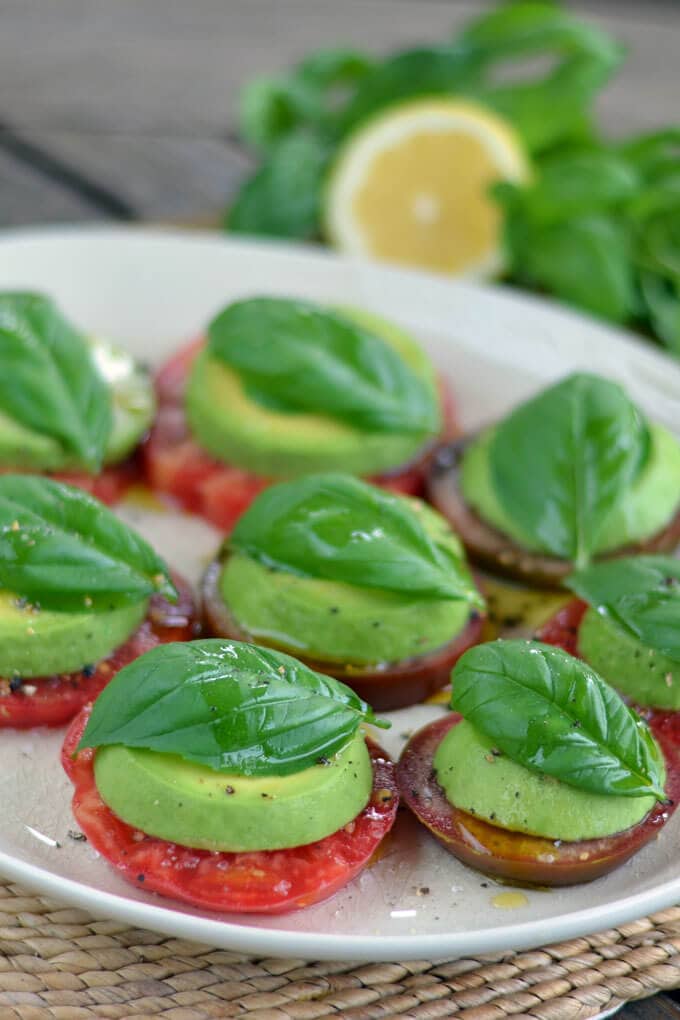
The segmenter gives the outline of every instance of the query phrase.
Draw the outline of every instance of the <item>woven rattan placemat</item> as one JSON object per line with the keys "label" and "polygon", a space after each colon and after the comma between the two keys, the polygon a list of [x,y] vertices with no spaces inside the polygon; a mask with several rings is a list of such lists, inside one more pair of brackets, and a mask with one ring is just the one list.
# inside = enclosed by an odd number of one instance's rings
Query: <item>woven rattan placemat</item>
{"label": "woven rattan placemat", "polygon": [[0,1020],[143,1020],[152,1016],[173,1020],[244,1017],[250,1020],[314,1020],[325,1016],[354,1020],[397,1017],[425,1020],[454,1016],[462,1020],[501,1020],[506,1016],[555,1020],[586,1020],[625,1002],[680,985],[680,906],[618,928],[536,950],[439,963],[367,964],[309,962],[300,960],[255,959],[92,917],[81,910],[69,908],[0,880]]}

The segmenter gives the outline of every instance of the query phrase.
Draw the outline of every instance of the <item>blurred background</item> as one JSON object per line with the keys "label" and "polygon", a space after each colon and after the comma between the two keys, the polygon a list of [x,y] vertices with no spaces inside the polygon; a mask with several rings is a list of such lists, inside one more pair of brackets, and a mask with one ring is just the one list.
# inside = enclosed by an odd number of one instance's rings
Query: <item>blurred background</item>
{"label": "blurred background", "polygon": [[[343,44],[378,54],[424,42],[441,43],[468,20],[494,5],[468,0],[181,0],[0,0],[0,226],[53,222],[146,219],[208,224],[220,220],[223,208],[255,160],[237,136],[237,96],[243,85],[255,76],[281,73],[312,50]],[[678,119],[680,12],[677,0],[582,0],[565,6],[630,47],[625,63],[595,101],[605,129],[619,135],[648,130]]]}

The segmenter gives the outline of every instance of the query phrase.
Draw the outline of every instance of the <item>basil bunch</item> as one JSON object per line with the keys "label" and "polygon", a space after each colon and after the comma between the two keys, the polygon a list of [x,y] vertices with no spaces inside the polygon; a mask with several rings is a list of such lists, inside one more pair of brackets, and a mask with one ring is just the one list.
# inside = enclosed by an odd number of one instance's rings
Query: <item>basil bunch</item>
{"label": "basil bunch", "polygon": [[550,775],[567,784],[592,793],[631,797],[650,795],[665,801],[663,757],[647,726],[588,665],[553,646],[521,640],[499,640],[468,649],[453,669],[451,706],[514,761],[531,770]]}
{"label": "basil bunch", "polygon": [[539,541],[543,550],[585,567],[595,550],[603,522],[634,481],[648,453],[649,437],[647,423],[619,385],[594,375],[576,373],[550,387],[516,409],[498,426],[491,443],[490,462],[492,483],[502,507],[524,533]]}
{"label": "basil bunch", "polygon": [[97,370],[85,338],[65,320],[56,306],[49,298],[38,294],[6,292],[0,294],[0,411],[26,428],[56,441],[63,450],[64,466],[78,466],[96,472],[101,466],[112,424],[111,397],[109,387]]}
{"label": "basil bunch", "polygon": [[617,146],[594,142],[564,148],[540,160],[535,181],[524,188],[504,181],[495,188],[495,195],[505,210],[504,235],[509,272],[518,283],[550,292],[565,301],[608,320],[643,326],[675,353],[680,354],[680,138],[680,128],[630,140]]}
{"label": "basil bunch", "polygon": [[173,754],[221,772],[249,775],[284,775],[300,771],[338,752],[347,744],[363,721],[383,726],[390,725],[375,719],[369,706],[340,681],[314,672],[286,654],[248,644],[214,639],[158,646],[123,668],[97,699],[77,750],[115,744]]}
{"label": "basil bunch", "polygon": [[308,302],[284,298],[261,297],[235,302],[224,309],[210,324],[208,332],[208,352],[236,371],[249,394],[263,404],[284,411],[299,411],[324,414],[366,431],[435,435],[440,429],[440,414],[435,390],[412,371],[400,356],[376,334],[336,312]]}
{"label": "basil bunch", "polygon": [[[320,234],[321,198],[325,175],[343,140],[369,117],[395,102],[428,95],[465,96],[486,105],[511,121],[532,153],[589,134],[591,101],[623,58],[622,48],[598,29],[583,23],[544,0],[504,4],[474,20],[450,42],[406,50],[379,59],[354,50],[334,49],[314,53],[281,78],[258,78],[246,88],[241,99],[240,126],[241,136],[263,153],[261,166],[242,188],[226,217],[225,226],[234,231],[303,238]],[[555,66],[543,75],[497,84],[497,69],[508,62],[544,55],[557,58]]]}
{"label": "basil bunch", "polygon": [[484,605],[462,556],[455,554],[450,544],[433,539],[406,500],[347,475],[329,474],[308,477],[270,487],[261,492],[238,522],[228,542],[230,547],[274,568],[310,577],[342,582],[361,587],[407,593],[420,598],[463,600],[481,609]]}
{"label": "basil bunch", "polygon": [[176,592],[165,563],[144,540],[98,501],[79,489],[41,477],[6,474],[0,476],[0,587],[52,609],[82,611],[84,603],[94,611],[101,608],[103,601],[138,602],[157,591],[174,601]]}
{"label": "basil bunch", "polygon": [[671,556],[645,555],[596,564],[572,574],[564,584],[600,613],[610,618],[630,635],[646,646],[663,653],[675,662],[680,662],[680,560]]}

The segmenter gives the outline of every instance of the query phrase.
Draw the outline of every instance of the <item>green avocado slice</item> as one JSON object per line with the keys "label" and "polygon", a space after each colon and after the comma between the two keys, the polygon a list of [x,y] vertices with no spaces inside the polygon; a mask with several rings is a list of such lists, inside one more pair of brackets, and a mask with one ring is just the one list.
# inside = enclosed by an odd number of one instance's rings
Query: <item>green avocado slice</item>
{"label": "green avocado slice", "polygon": [[[365,666],[397,662],[431,652],[449,643],[466,625],[470,617],[470,605],[463,600],[415,598],[412,594],[385,591],[299,575],[288,571],[272,569],[241,553],[228,556],[219,579],[220,592],[231,614],[242,629],[253,638],[297,654],[306,653],[319,660]],[[459,539],[440,515],[426,504],[413,498],[409,503],[431,537],[458,557],[463,555]]]}
{"label": "green avocado slice", "polygon": [[[194,361],[186,392],[186,408],[189,424],[200,445],[215,457],[256,474],[277,478],[287,478],[316,472],[345,471],[352,474],[369,475],[400,468],[416,458],[432,435],[368,432],[320,414],[280,412],[252,399],[245,391],[237,374],[204,350]],[[427,355],[410,336],[390,323],[362,311],[342,309],[343,314],[373,331],[398,352],[413,371],[425,381],[437,400],[434,369]]]}
{"label": "green avocado slice", "polygon": [[[664,527],[677,511],[680,504],[680,445],[675,436],[659,424],[650,424],[650,454],[625,500],[608,515],[598,539],[595,552],[601,554],[620,548],[628,544],[646,540]],[[461,488],[464,499],[484,520],[529,550],[542,551],[534,536],[524,533],[506,514],[495,493],[491,477],[489,451],[494,432],[491,427],[481,434],[466,450],[461,467]]]}
{"label": "green avocado slice", "polygon": [[493,749],[492,743],[465,720],[450,729],[438,747],[434,757],[434,766],[439,784],[452,805],[502,828],[555,840],[576,841],[599,838],[623,831],[639,823],[656,804],[654,797],[629,797],[595,794],[574,788],[552,777],[532,772]]}
{"label": "green avocado slice", "polygon": [[132,604],[112,604],[110,608],[78,612],[60,612],[39,609],[13,594],[0,590],[0,677],[41,677],[61,673],[73,673],[104,658],[126,641],[147,615],[148,599]]}
{"label": "green avocado slice", "polygon": [[341,829],[358,815],[368,803],[372,786],[372,767],[364,736],[360,730],[335,757],[292,775],[248,777],[218,772],[171,755],[114,745],[98,749],[95,759],[95,781],[102,799],[124,821],[150,835],[197,849],[232,852],[283,849],[315,842]]}
{"label": "green avocado slice", "polygon": [[680,665],[662,652],[647,646],[625,630],[609,617],[598,613],[596,609],[590,607],[584,615],[578,630],[578,652],[598,673],[614,687],[641,706],[672,710],[680,710]]}

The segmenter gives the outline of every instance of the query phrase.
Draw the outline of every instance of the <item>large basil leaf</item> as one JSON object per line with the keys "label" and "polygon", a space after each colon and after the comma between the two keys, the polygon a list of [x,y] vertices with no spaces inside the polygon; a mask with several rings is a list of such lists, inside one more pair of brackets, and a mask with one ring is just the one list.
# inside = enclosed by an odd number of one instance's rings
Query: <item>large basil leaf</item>
{"label": "large basil leaf", "polygon": [[463,600],[482,608],[484,603],[462,558],[443,542],[436,542],[427,532],[414,509],[402,498],[348,476],[330,474],[309,477],[270,487],[261,493],[237,523],[229,541],[231,547],[276,568],[307,576],[342,582],[362,587],[409,593],[416,597]]}
{"label": "large basil leaf", "polygon": [[581,373],[569,376],[522,405],[500,424],[494,436],[490,451],[492,482],[503,508],[525,533],[538,540],[547,552],[585,567],[593,553],[603,521],[633,482],[648,452],[649,437],[646,422],[620,386],[597,376]]}
{"label": "large basil leaf", "polygon": [[134,603],[158,591],[173,600],[176,594],[165,564],[146,542],[105,507],[82,490],[41,477],[7,474],[0,476],[0,587],[39,602],[46,608],[83,611],[83,603],[96,609],[106,597]]}
{"label": "large basil leaf", "polygon": [[680,662],[680,560],[670,556],[650,555],[622,559],[596,564],[572,574],[564,584],[601,613],[610,617],[626,631],[648,647],[658,650],[674,661]]}
{"label": "large basil leaf", "polygon": [[0,410],[25,427],[56,440],[63,446],[67,461],[96,471],[101,466],[112,421],[110,389],[97,371],[85,338],[67,322],[51,300],[37,293],[0,293]]}
{"label": "large basil leaf", "polygon": [[452,674],[453,688],[451,706],[514,761],[534,771],[552,776],[567,784],[592,793],[634,797],[650,794],[664,801],[662,756],[647,726],[588,665],[553,646],[518,640],[501,640],[473,647],[461,657]]}
{"label": "large basil leaf", "polygon": [[282,298],[262,297],[237,302],[229,306],[214,319],[209,328],[209,352],[236,371],[252,395],[283,409],[321,413],[341,420],[361,429],[384,432],[437,433],[439,426],[439,413],[436,397],[431,388],[413,372],[390,346],[372,332],[337,313],[306,302]]}
{"label": "large basil leaf", "polygon": [[335,679],[316,673],[286,654],[248,644],[215,639],[159,646],[123,668],[97,700],[78,748],[117,744],[173,754],[216,770],[249,775],[282,775],[300,771],[339,751],[352,737],[362,721],[376,722],[369,707],[354,692]]}

